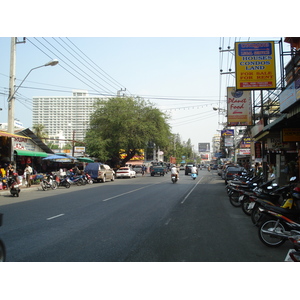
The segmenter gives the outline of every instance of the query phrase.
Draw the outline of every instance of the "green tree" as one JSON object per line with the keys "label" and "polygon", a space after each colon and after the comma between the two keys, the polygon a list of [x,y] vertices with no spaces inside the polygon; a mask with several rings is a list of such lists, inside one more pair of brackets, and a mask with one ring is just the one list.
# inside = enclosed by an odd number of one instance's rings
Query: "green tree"
{"label": "green tree", "polygon": [[46,130],[44,125],[42,124],[34,124],[33,127],[33,133],[45,143],[45,139],[49,138],[48,137],[48,134]]}
{"label": "green tree", "polygon": [[[106,100],[98,100],[95,111],[92,115],[90,121],[90,128],[87,133],[86,138],[87,152],[92,156],[97,157],[103,161],[111,159],[113,166],[120,164],[125,165],[134,155],[139,154],[139,151],[146,148],[149,142],[155,144],[157,148],[163,149],[168,146],[169,142],[168,138],[170,135],[170,125],[167,123],[168,117],[153,105],[153,104],[138,97],[120,98],[119,97]],[[120,150],[127,155],[120,163]]]}

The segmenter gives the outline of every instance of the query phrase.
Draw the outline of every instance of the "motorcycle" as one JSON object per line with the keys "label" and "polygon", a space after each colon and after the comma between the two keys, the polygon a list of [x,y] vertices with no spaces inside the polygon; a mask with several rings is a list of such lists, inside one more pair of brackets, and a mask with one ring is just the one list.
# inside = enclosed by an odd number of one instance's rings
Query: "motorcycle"
{"label": "motorcycle", "polygon": [[49,174],[43,178],[40,184],[43,190],[45,191],[50,188],[53,189],[57,189],[58,185],[57,181],[54,178],[52,174]]}
{"label": "motorcycle", "polygon": [[13,176],[9,177],[8,178],[7,183],[10,190],[10,192],[13,197],[15,196],[19,197],[20,190],[19,185],[20,187],[20,181],[19,183],[18,175],[17,173],[13,173]]}
{"label": "motorcycle", "polygon": [[288,254],[292,261],[296,262],[300,262],[300,233],[299,231],[297,235],[297,233],[289,238],[289,239],[292,243],[294,245],[294,249],[290,249],[288,253]]}
{"label": "motorcycle", "polygon": [[266,205],[263,207],[258,207],[262,215],[258,223],[260,224],[258,232],[259,238],[264,244],[270,247],[277,247],[283,244],[287,240],[291,238],[296,234],[300,235],[300,207],[299,203],[300,197],[300,188],[296,187],[293,191],[292,196],[293,201],[297,202],[298,209],[290,209],[276,206]]}
{"label": "motorcycle", "polygon": [[61,177],[59,181],[59,185],[58,183],[59,186],[64,186],[66,188],[70,188],[70,187],[72,183],[68,176],[64,175],[66,176]]}
{"label": "motorcycle", "polygon": [[88,184],[93,184],[93,181],[90,175],[86,173],[87,174],[83,174],[82,177],[82,179]]}
{"label": "motorcycle", "polygon": [[172,174],[171,176],[171,180],[173,183],[173,184],[177,182],[178,178],[177,179],[177,174]]}
{"label": "motorcycle", "polygon": [[[6,258],[6,250],[4,242],[0,239],[0,262],[5,262]],[[3,214],[0,214],[0,226],[2,226],[2,224]]]}
{"label": "motorcycle", "polygon": [[253,224],[257,225],[257,223],[260,218],[260,214],[259,207],[263,207],[266,205],[280,206],[282,208],[297,209],[296,203],[292,197],[292,191],[295,186],[296,177],[291,177],[288,185],[271,190],[269,194],[265,193],[257,193],[253,195],[252,202],[248,205],[248,209],[251,210],[251,219]]}
{"label": "motorcycle", "polygon": [[196,173],[192,173],[191,176],[191,177],[194,181],[197,177],[197,174]]}

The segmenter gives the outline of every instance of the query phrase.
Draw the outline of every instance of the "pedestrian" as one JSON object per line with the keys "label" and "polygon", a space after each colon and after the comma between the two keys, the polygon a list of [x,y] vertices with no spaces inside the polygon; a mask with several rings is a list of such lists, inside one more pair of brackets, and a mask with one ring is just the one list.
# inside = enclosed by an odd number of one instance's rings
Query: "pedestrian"
{"label": "pedestrian", "polygon": [[142,176],[144,176],[146,168],[145,165],[142,165]]}
{"label": "pedestrian", "polygon": [[31,181],[32,169],[30,165],[28,164],[26,164],[26,166],[24,170],[25,179],[26,187],[30,187],[31,185]]}

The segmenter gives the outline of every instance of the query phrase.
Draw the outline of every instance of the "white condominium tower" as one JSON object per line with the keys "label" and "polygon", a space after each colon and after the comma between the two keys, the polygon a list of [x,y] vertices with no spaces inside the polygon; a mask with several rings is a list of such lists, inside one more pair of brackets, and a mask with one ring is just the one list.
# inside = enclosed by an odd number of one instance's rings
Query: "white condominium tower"
{"label": "white condominium tower", "polygon": [[40,124],[44,125],[46,131],[47,131],[49,138],[57,138],[62,135],[64,136],[65,140],[72,141],[72,140],[81,141],[85,138],[86,131],[89,127],[90,117],[95,110],[94,105],[99,99],[107,99],[107,97],[97,96],[89,96],[88,91],[78,90],[74,90],[72,97],[59,96],[37,97],[33,97],[33,125]]}

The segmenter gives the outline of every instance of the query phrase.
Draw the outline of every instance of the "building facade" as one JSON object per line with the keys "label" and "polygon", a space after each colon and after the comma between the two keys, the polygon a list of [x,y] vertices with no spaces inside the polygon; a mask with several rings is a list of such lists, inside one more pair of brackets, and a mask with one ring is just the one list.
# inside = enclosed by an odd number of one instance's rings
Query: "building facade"
{"label": "building facade", "polygon": [[89,127],[90,117],[95,109],[94,105],[99,99],[108,99],[100,96],[89,96],[88,91],[80,90],[74,90],[72,96],[57,96],[33,97],[33,125],[38,124],[42,124],[44,125],[50,139],[56,139],[63,136],[67,143],[71,143],[73,140],[78,141],[83,141],[85,137],[86,132]]}

